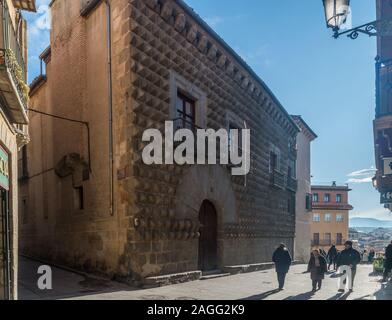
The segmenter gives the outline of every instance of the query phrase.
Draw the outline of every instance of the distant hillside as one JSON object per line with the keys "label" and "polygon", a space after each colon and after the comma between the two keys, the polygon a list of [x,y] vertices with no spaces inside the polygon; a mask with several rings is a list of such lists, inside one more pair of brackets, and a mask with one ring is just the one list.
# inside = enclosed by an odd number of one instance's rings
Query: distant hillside
{"label": "distant hillside", "polygon": [[372,218],[351,218],[350,221],[350,227],[354,228],[359,227],[364,228],[362,227],[373,228],[392,228],[392,221],[374,219]]}

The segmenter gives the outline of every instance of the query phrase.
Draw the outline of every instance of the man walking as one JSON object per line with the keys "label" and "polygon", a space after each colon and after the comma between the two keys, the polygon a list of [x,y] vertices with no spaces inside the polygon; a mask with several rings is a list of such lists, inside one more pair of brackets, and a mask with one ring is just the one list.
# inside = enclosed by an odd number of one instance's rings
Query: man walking
{"label": "man walking", "polygon": [[327,261],[329,261],[328,268],[329,271],[331,267],[331,265],[333,265],[334,269],[332,270],[336,270],[336,261],[338,254],[337,250],[335,245],[332,245],[328,252],[327,257]]}
{"label": "man walking", "polygon": [[279,286],[279,290],[283,290],[285,282],[286,276],[289,271],[290,265],[291,267],[292,260],[291,256],[288,250],[284,244],[280,244],[280,245],[276,250],[273,255],[272,261],[275,263],[276,272],[277,272]]}
{"label": "man walking", "polygon": [[383,282],[387,282],[389,277],[389,274],[392,270],[392,240],[391,242],[386,248],[385,253],[384,272],[383,278]]}
{"label": "man walking", "polygon": [[[351,281],[348,282],[352,284],[349,287],[349,291],[351,292],[353,291],[352,286],[353,288],[357,269],[357,265],[359,264],[361,260],[361,256],[359,252],[352,247],[354,242],[350,241],[346,241],[345,245],[345,249],[340,253],[337,259],[337,268],[344,267],[348,267],[351,271]],[[339,292],[344,292],[344,289],[339,289]]]}

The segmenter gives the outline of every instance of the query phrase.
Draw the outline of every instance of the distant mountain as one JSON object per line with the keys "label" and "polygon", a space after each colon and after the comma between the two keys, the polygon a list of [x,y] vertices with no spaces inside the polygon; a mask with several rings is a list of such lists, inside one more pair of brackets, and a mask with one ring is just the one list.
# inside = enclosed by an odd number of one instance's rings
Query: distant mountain
{"label": "distant mountain", "polygon": [[365,227],[372,228],[392,228],[392,221],[385,220],[381,220],[370,218],[351,218],[350,221],[350,227],[353,228],[359,227],[361,228]]}

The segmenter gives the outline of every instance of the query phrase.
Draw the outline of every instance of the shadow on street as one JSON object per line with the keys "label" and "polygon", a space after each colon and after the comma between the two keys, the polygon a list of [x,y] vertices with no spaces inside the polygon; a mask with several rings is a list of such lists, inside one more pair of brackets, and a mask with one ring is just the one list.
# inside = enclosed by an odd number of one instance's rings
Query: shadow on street
{"label": "shadow on street", "polygon": [[263,300],[272,295],[279,293],[281,291],[278,289],[274,289],[276,290],[271,290],[260,294],[258,295],[251,296],[244,299],[241,300]]}

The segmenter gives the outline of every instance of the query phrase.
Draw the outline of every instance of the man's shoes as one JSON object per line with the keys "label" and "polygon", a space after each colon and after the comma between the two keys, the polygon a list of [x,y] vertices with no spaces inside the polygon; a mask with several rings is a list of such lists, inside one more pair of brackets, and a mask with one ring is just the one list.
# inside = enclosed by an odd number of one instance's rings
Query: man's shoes
{"label": "man's shoes", "polygon": [[278,291],[283,291],[285,289],[283,288],[278,288]]}
{"label": "man's shoes", "polygon": [[346,291],[343,289],[338,290],[339,293],[344,293]]}
{"label": "man's shoes", "polygon": [[355,290],[351,289],[350,288],[349,293],[353,293],[354,291]]}

